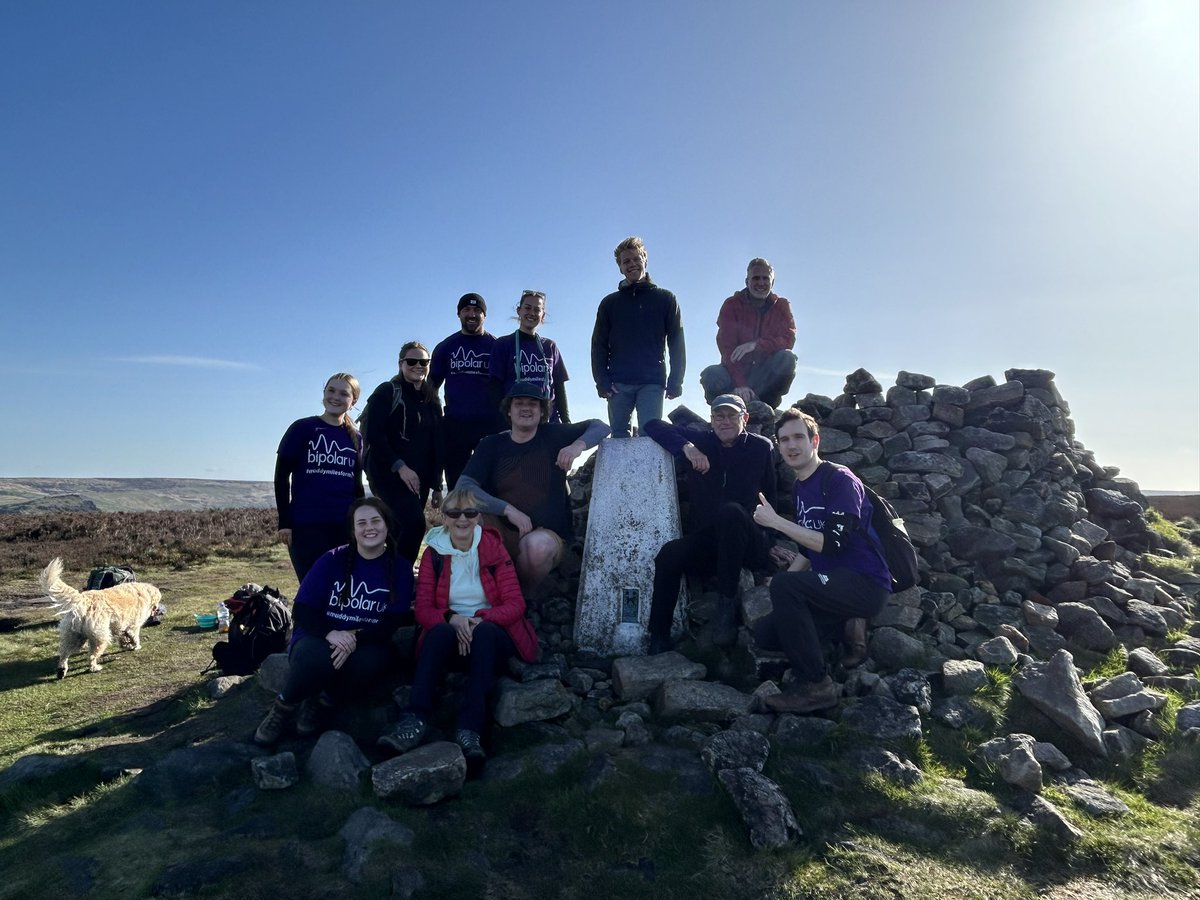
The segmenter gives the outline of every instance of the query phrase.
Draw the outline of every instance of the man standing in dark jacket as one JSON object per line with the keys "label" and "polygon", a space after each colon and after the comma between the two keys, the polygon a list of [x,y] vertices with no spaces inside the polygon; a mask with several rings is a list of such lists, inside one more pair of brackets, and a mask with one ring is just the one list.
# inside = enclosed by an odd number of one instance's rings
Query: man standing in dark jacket
{"label": "man standing in dark jacket", "polygon": [[735,394],[716,397],[711,408],[712,430],[678,427],[662,421],[647,422],[646,433],[675,456],[685,458],[691,466],[688,479],[692,528],[682,538],[667,542],[656,555],[654,588],[649,625],[651,654],[670,650],[670,628],[680,589],[680,579],[684,574],[717,575],[719,604],[713,628],[713,642],[722,648],[733,645],[737,637],[737,586],[741,568],[762,566],[767,563],[769,546],[764,530],[753,522],[753,513],[761,495],[774,500],[777,479],[770,440],[744,431],[749,417],[745,402]]}
{"label": "man standing in dark jacket", "polygon": [[[608,400],[609,421],[613,437],[629,437],[633,410],[637,410],[639,426],[644,428],[647,422],[662,417],[664,394],[667,399],[681,397],[685,366],[684,334],[679,306],[674,295],[651,282],[646,269],[647,257],[645,246],[639,237],[628,237],[616,247],[614,254],[623,278],[616,291],[605,297],[600,304],[592,337],[592,370],[599,396]],[[670,353],[670,371],[668,376],[664,349]]]}
{"label": "man standing in dark jacket", "polygon": [[755,258],[748,264],[745,289],[737,292],[725,300],[718,315],[717,343],[721,359],[720,364],[707,367],[701,373],[700,379],[709,403],[716,395],[733,392],[746,401],[760,400],[775,408],[779,407],[794,378],[796,365],[795,346],[796,328],[788,300],[773,293],[774,271],[767,259]]}

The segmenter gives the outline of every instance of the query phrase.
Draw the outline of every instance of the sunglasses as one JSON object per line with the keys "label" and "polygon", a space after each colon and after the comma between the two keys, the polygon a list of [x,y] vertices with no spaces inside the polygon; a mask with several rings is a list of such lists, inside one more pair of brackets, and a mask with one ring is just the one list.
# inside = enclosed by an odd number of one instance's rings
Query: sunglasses
{"label": "sunglasses", "polygon": [[426,367],[430,364],[430,359],[414,358],[404,358],[402,362],[411,366]]}
{"label": "sunglasses", "polygon": [[521,299],[528,297],[533,297],[545,300],[545,295],[542,291],[524,290],[521,295]]}
{"label": "sunglasses", "polygon": [[443,515],[451,519],[456,520],[461,517],[474,518],[480,515],[480,510],[473,508],[467,508],[463,509],[442,509]]}

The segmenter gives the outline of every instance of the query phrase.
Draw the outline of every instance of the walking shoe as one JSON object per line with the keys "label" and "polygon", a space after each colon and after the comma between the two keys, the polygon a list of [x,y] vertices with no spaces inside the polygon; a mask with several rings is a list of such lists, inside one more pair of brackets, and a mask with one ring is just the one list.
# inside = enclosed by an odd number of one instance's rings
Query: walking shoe
{"label": "walking shoe", "polygon": [[460,747],[467,762],[469,769],[476,768],[486,760],[486,754],[482,747],[480,735],[475,731],[463,728],[459,728],[456,733],[455,740]]}
{"label": "walking shoe", "polygon": [[310,736],[325,730],[325,724],[333,705],[323,693],[316,697],[309,698],[302,702],[299,709],[295,724],[296,733],[301,736]]}
{"label": "walking shoe", "polygon": [[786,686],[780,693],[767,696],[762,700],[763,704],[769,711],[779,713],[808,713],[834,706],[838,703],[842,687],[827,676],[823,681],[791,684]]}
{"label": "walking shoe", "polygon": [[866,618],[851,618],[845,623],[842,644],[842,651],[839,662],[843,669],[849,669],[859,666],[867,659],[868,653],[866,639]]}
{"label": "walking shoe", "polygon": [[669,635],[663,635],[651,634],[649,640],[648,655],[655,655],[672,650],[672,642]]}
{"label": "walking shoe", "polygon": [[296,716],[297,704],[287,704],[277,696],[266,716],[257,728],[253,739],[258,745],[269,746],[275,744]]}
{"label": "walking shoe", "polygon": [[712,625],[711,638],[716,647],[725,648],[731,647],[736,643],[738,634],[738,615],[736,598],[728,597],[721,597],[718,606]]}
{"label": "walking shoe", "polygon": [[407,711],[401,717],[396,726],[389,732],[381,736],[377,741],[377,745],[391,749],[398,754],[406,753],[414,749],[422,743],[427,731],[427,723],[418,715]]}

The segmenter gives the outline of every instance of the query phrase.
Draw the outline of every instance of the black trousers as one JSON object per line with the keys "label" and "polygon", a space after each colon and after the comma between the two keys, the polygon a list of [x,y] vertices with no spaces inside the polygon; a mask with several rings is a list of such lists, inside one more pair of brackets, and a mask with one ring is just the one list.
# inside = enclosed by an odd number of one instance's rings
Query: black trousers
{"label": "black trousers", "polygon": [[298,581],[302,581],[319,557],[329,550],[348,543],[351,537],[344,522],[322,523],[298,524],[292,526],[292,539],[288,550]]}
{"label": "black trousers", "polygon": [[655,576],[649,627],[651,635],[668,636],[678,599],[681,579],[686,574],[717,575],[719,592],[722,597],[736,596],[740,570],[744,567],[755,568],[765,563],[767,552],[766,540],[761,529],[753,521],[751,514],[740,504],[729,502],[721,506],[709,524],[681,538],[664,544],[655,558]]}
{"label": "black trousers", "polygon": [[415,561],[421,541],[427,530],[424,511],[430,492],[429,485],[423,485],[419,495],[412,492],[396,473],[389,470],[369,468],[367,473],[372,494],[384,502],[391,514],[390,531],[394,536],[396,548],[404,559]]}
{"label": "black trousers", "polygon": [[443,677],[452,667],[467,673],[467,683],[457,717],[458,727],[482,733],[487,719],[487,703],[494,689],[499,674],[515,651],[513,641],[502,627],[490,622],[483,622],[476,626],[472,635],[470,653],[465,656],[459,654],[456,632],[449,623],[438,624],[427,632],[419,652],[409,708],[427,720],[432,713]]}
{"label": "black trousers", "polygon": [[447,489],[453,490],[473,451],[483,437],[506,429],[507,425],[502,424],[498,416],[483,419],[473,418],[457,418],[446,415],[443,421],[443,427],[445,447],[445,474]]}
{"label": "black trousers", "polygon": [[344,704],[370,693],[385,675],[390,664],[390,644],[359,644],[340,669],[333,668],[331,649],[324,637],[305,635],[294,644],[289,652],[289,675],[280,695],[286,703],[296,703],[314,696],[324,689],[337,704]]}
{"label": "black trousers", "polygon": [[840,569],[832,572],[819,574],[809,571],[780,573],[771,580],[770,591],[773,607],[772,613],[756,624],[754,638],[761,649],[785,652],[796,679],[810,682],[819,681],[826,675],[821,640],[843,626],[847,619],[859,617],[869,618],[878,614],[890,593],[872,578],[848,569]]}

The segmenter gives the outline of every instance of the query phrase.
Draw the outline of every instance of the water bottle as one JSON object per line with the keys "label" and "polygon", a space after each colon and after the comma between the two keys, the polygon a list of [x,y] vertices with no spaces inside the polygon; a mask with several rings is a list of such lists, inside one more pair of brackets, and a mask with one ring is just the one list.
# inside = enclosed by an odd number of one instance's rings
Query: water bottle
{"label": "water bottle", "polygon": [[230,615],[228,607],[222,602],[217,603],[217,624],[219,633],[228,633],[230,628]]}

